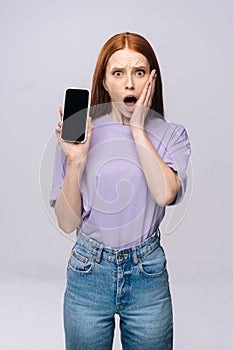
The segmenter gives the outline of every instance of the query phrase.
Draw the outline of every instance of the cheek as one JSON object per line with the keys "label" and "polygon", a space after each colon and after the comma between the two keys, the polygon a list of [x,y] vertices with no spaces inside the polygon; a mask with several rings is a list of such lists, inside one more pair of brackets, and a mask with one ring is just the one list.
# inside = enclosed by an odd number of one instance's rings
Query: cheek
{"label": "cheek", "polygon": [[147,82],[147,79],[146,81],[142,81],[138,82],[137,87],[137,91],[140,95],[141,94]]}
{"label": "cheek", "polygon": [[143,79],[138,82],[138,86],[142,91],[145,86],[148,80],[149,79]]}
{"label": "cheek", "polygon": [[119,81],[115,80],[108,80],[106,83],[107,86],[109,90],[113,91],[120,85]]}
{"label": "cheek", "polygon": [[109,95],[112,101],[116,101],[115,102],[119,100],[119,96],[116,91],[111,89],[112,90],[108,90]]}
{"label": "cheek", "polygon": [[107,90],[111,98],[112,97],[117,97],[119,94],[119,84],[118,84],[114,82],[115,83],[108,84],[110,83],[106,84],[106,86]]}

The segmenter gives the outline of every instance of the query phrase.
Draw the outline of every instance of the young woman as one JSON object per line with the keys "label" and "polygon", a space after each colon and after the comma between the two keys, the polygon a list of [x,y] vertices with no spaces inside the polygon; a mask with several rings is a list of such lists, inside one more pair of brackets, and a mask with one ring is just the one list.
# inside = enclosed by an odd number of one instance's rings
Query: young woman
{"label": "young woman", "polygon": [[67,233],[77,230],[77,241],[72,249],[67,268],[67,283],[64,300],[64,321],[67,350],[111,350],[114,332],[114,315],[119,313],[122,345],[124,350],[171,350],[173,341],[173,329],[172,308],[165,254],[160,242],[159,226],[165,214],[165,206],[176,204],[181,201],[185,191],[187,178],[186,169],[190,153],[190,146],[187,134],[183,126],[164,121],[162,85],[160,70],[154,51],[148,41],[140,35],[126,32],[112,37],[105,43],[98,58],[93,78],[91,105],[91,117],[88,122],[88,133],[86,142],[82,144],[71,144],[60,140],[61,122],[57,126],[56,131],[58,142],[55,160],[53,186],[51,193],[51,203],[54,207],[60,228]]}

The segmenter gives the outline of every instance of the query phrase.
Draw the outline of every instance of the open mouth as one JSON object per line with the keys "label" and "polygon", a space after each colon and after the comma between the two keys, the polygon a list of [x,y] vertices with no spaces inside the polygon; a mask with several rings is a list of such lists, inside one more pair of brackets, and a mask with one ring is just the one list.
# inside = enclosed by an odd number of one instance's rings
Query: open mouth
{"label": "open mouth", "polygon": [[134,104],[135,104],[137,100],[136,97],[132,96],[129,96],[125,97],[123,101],[126,106],[134,106]]}

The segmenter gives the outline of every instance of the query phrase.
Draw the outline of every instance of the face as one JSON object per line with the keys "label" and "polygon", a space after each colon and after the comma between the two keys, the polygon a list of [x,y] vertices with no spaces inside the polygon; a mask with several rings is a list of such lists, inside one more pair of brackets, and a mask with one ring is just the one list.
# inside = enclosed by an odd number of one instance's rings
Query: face
{"label": "face", "polygon": [[110,58],[107,64],[105,78],[103,82],[104,88],[107,90],[112,102],[117,102],[115,105],[120,112],[124,115],[128,117],[132,114],[135,108],[135,105],[140,96],[145,85],[150,75],[150,66],[148,61],[146,57],[140,53],[129,49],[125,47],[124,49],[116,51]]}

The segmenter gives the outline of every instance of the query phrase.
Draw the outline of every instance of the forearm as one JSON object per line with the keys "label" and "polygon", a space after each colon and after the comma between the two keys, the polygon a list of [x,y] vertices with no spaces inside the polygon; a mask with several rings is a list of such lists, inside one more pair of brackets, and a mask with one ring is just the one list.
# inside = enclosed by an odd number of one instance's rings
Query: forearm
{"label": "forearm", "polygon": [[157,152],[149,138],[144,129],[136,128],[132,128],[132,133],[134,138],[137,151],[140,161],[147,183],[149,189],[156,202],[161,206],[165,206],[172,202],[175,198],[180,187],[180,183],[177,175],[170,167],[166,165]]}
{"label": "forearm", "polygon": [[67,163],[66,174],[61,192],[58,197],[55,206],[55,211],[57,218],[59,226],[64,232],[69,233],[75,230],[78,226],[80,222],[82,213],[82,204],[80,191],[80,187],[81,179],[84,167],[84,164],[74,165]]}

